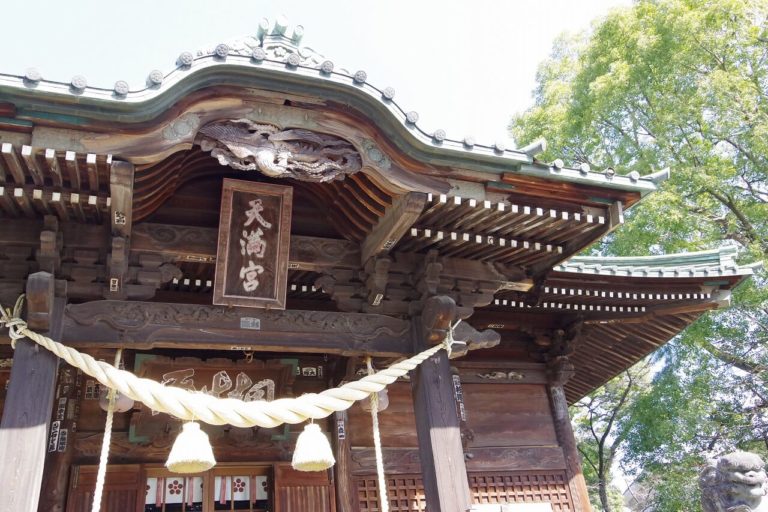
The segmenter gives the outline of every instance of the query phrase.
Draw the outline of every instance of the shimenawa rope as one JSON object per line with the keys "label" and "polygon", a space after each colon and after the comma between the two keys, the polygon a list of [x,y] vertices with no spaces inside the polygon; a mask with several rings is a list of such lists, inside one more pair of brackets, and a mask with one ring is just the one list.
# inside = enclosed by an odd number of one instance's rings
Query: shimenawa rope
{"label": "shimenawa rope", "polygon": [[[370,398],[373,438],[375,453],[378,482],[379,492],[379,497],[381,512],[389,512],[389,508],[387,491],[380,434],[378,418],[378,411],[379,397],[378,393],[371,393]],[[367,362],[368,375],[374,375],[371,357],[369,355]]]}
{"label": "shimenawa rope", "polygon": [[1,308],[0,326],[8,327],[13,347],[16,340],[26,337],[52,352],[72,366],[80,369],[103,385],[116,390],[126,396],[142,402],[152,410],[169,414],[183,420],[196,420],[215,425],[227,424],[246,428],[256,426],[272,428],[284,423],[297,424],[309,419],[319,419],[349,408],[357,401],[367,398],[371,393],[376,393],[417,367],[421,363],[444,348],[449,354],[453,336],[447,336],[445,341],[377,373],[319,393],[310,393],[294,398],[246,402],[238,399],[217,397],[176,387],[163,385],[155,381],[139,377],[48,338],[29,329],[26,322],[20,317],[24,295],[17,300],[13,309]]}
{"label": "shimenawa rope", "polygon": [[[116,395],[115,389],[110,388],[108,392],[108,406],[104,433],[95,489],[92,507],[92,512],[99,512],[101,508],[102,497],[106,474],[113,423]],[[119,367],[122,355],[122,349],[118,349],[115,356],[114,366]]]}

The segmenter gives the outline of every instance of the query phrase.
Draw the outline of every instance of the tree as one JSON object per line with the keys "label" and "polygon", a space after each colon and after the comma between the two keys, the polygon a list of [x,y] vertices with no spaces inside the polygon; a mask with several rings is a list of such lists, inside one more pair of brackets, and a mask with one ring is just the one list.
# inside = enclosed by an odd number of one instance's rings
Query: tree
{"label": "tree", "polygon": [[644,385],[647,381],[648,369],[647,364],[640,364],[628,370],[574,405],[574,430],[578,440],[578,448],[584,463],[584,472],[590,494],[591,501],[599,504],[605,512],[621,511],[621,493],[611,485],[613,473],[612,469],[628,433],[627,424],[628,414],[632,409],[633,402],[637,400]]}
{"label": "tree", "polygon": [[[614,253],[656,252],[707,247],[714,241],[729,241],[745,248],[754,260],[768,255],[768,35],[768,3],[764,0],[683,0],[645,1],[629,9],[614,12],[596,26],[591,36],[559,40],[551,59],[540,67],[534,107],[513,119],[511,127],[516,140],[527,141],[543,134],[551,144],[542,159],[566,158],[573,162],[585,162],[597,169],[615,168],[626,173],[633,170],[643,173],[666,167],[674,169],[670,183],[633,212],[634,220],[614,237],[610,250]],[[658,215],[661,209],[670,215]]]}
{"label": "tree", "polygon": [[[547,152],[539,156],[543,160],[562,158],[574,164],[586,162],[594,169],[616,169],[620,174],[635,171],[645,174],[668,166],[672,171],[670,180],[626,214],[631,220],[592,252],[615,255],[654,254],[735,245],[741,249],[741,263],[765,261],[768,256],[768,0],[639,0],[631,7],[614,11],[596,23],[590,33],[558,40],[551,58],[540,66],[534,107],[512,119],[511,129],[518,142],[544,136],[550,144]],[[661,368],[647,391],[626,412],[622,462],[644,482],[653,485],[655,510],[698,510],[694,476],[708,455],[716,455],[735,447],[756,449],[768,446],[768,300],[768,275],[760,269],[752,281],[735,292],[733,308],[705,315],[659,356]]]}

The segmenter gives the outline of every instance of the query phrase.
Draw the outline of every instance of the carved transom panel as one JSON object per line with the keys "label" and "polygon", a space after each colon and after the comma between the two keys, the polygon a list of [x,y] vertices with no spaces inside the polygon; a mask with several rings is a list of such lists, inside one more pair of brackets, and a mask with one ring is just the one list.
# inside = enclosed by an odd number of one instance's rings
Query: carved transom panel
{"label": "carved transom panel", "polygon": [[261,124],[245,119],[213,122],[201,128],[198,135],[198,141],[203,151],[209,152],[222,164],[244,171],[257,170],[270,177],[277,178],[291,178],[312,182],[325,182],[344,178],[346,175],[358,172],[362,165],[361,156],[349,142],[334,136],[301,129],[289,129],[281,130],[272,124]]}

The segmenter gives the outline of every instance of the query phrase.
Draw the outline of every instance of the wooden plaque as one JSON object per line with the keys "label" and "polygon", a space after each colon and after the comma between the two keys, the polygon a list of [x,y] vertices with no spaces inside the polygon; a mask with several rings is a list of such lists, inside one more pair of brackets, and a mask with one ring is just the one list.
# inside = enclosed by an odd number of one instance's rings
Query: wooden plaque
{"label": "wooden plaque", "polygon": [[285,309],[292,202],[292,187],[225,179],[223,185],[218,240],[217,258],[213,296],[213,304],[224,305]]}
{"label": "wooden plaque", "polygon": [[[286,398],[293,395],[292,387],[296,376],[296,360],[240,361],[234,362],[228,359],[210,359],[205,361],[189,357],[172,358],[141,354],[136,356],[134,371],[136,375],[154,380],[168,386],[173,386],[214,396],[218,398],[233,398],[245,401],[270,401],[280,398]],[[131,415],[130,438],[132,442],[147,442],[160,439],[178,431],[180,420],[168,415],[154,412],[147,406],[137,402],[135,406],[136,411]],[[232,437],[251,438],[254,434],[248,429],[238,429],[233,427],[206,425],[202,427],[213,440],[221,437],[227,430]],[[284,429],[279,427],[275,429],[263,429],[268,436],[279,435]]]}

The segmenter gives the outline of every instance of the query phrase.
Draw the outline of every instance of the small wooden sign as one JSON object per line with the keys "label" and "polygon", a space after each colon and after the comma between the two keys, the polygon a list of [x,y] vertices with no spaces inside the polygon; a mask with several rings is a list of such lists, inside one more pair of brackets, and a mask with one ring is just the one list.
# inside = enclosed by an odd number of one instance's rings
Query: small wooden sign
{"label": "small wooden sign", "polygon": [[225,179],[223,186],[218,239],[218,246],[213,299],[213,304],[224,305],[285,309],[292,202],[292,187]]}

